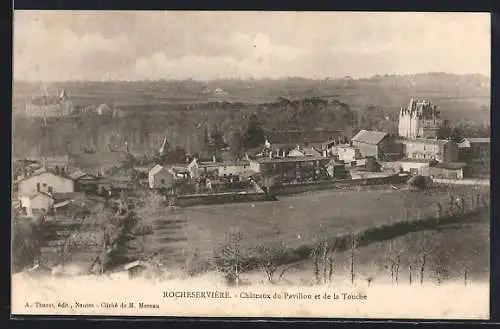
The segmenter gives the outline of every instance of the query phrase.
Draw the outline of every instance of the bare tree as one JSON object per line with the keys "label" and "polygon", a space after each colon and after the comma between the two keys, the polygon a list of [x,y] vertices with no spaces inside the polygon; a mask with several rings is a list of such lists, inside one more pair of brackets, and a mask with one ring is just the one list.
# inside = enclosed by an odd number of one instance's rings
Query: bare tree
{"label": "bare tree", "polygon": [[313,261],[314,265],[314,272],[315,278],[318,284],[324,284],[331,281],[333,274],[334,262],[336,255],[336,249],[335,245],[331,243],[326,239],[321,239],[311,251],[310,255]]}
{"label": "bare tree", "polygon": [[355,277],[355,254],[357,247],[357,238],[354,233],[352,233],[350,239],[350,268],[351,284],[354,285]]}
{"label": "bare tree", "polygon": [[431,232],[426,231],[422,231],[418,233],[418,246],[419,264],[420,280],[420,284],[423,284],[425,276],[425,272],[427,268],[428,259],[430,254],[433,249],[433,245],[435,237],[435,235]]}
{"label": "bare tree", "polygon": [[214,251],[214,258],[215,266],[217,271],[223,273],[228,284],[239,286],[241,279],[241,274],[249,265],[245,263],[245,259],[248,253],[242,248],[242,243],[244,236],[241,232],[237,231],[228,236],[219,248]]}
{"label": "bare tree", "polygon": [[401,239],[394,239],[386,241],[386,268],[388,268],[390,272],[392,284],[393,283],[399,284],[399,275],[401,262],[401,258],[404,251],[404,247]]}
{"label": "bare tree", "polygon": [[[269,282],[273,284],[278,282],[282,280],[286,272],[290,269],[295,266],[295,264],[287,265],[279,265],[280,261],[286,256],[286,247],[284,243],[270,243],[268,244],[261,244],[254,248],[252,253],[253,253],[259,266],[265,273]],[[276,279],[276,273],[279,273],[278,277]]]}

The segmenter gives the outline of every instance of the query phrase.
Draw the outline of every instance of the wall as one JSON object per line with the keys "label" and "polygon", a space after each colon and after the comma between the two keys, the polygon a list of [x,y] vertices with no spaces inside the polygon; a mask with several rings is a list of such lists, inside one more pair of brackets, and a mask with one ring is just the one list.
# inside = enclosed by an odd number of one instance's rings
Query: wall
{"label": "wall", "polygon": [[52,173],[43,173],[24,180],[19,183],[18,190],[21,195],[29,195],[37,192],[37,183],[40,184],[40,192],[50,193],[49,187],[52,187],[52,193],[67,193],[74,192],[74,184],[73,180],[56,175]]}
{"label": "wall", "polygon": [[443,162],[447,163],[450,162],[457,162],[458,160],[458,146],[455,142],[451,141],[449,141],[443,145]]}
{"label": "wall", "polygon": [[46,195],[42,194],[37,194],[36,196],[32,198],[26,197],[21,197],[20,202],[21,200],[21,206],[26,208],[27,213],[28,217],[33,215],[32,210],[35,209],[43,209],[48,210],[53,204],[53,199]]}
{"label": "wall", "polygon": [[363,157],[367,157],[372,156],[376,158],[378,158],[379,154],[378,149],[379,151],[378,145],[369,144],[355,141],[353,141],[353,146],[359,149],[360,153]]}
{"label": "wall", "polygon": [[430,170],[430,175],[434,176],[432,178],[449,179],[463,179],[464,177],[464,173],[462,169],[447,169],[443,168],[431,167]]}
{"label": "wall", "polygon": [[404,170],[402,171],[410,172],[413,170],[411,169],[417,170],[418,175],[427,176],[429,176],[429,163],[408,162],[398,162],[399,166]]}
{"label": "wall", "polygon": [[338,155],[338,159],[346,162],[349,163],[356,160],[361,158],[361,154],[358,148],[347,146],[333,146],[330,150],[331,154]]}
{"label": "wall", "polygon": [[226,165],[222,164],[219,168],[218,172],[219,176],[230,175],[239,175],[244,174],[250,171],[250,165],[248,164],[230,164]]}
{"label": "wall", "polygon": [[[166,188],[171,186],[173,181],[173,179],[172,175],[166,168],[162,168],[160,171],[153,175],[149,173],[149,184],[150,188]],[[163,179],[163,184],[162,182]]]}

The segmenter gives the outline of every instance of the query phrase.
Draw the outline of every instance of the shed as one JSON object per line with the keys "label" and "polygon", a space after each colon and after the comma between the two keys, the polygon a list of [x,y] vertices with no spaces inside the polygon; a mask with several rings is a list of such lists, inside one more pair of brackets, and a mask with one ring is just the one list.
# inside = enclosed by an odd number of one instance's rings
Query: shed
{"label": "shed", "polygon": [[130,279],[135,278],[141,275],[144,271],[148,269],[149,266],[145,263],[139,260],[127,264],[123,267],[128,273]]}
{"label": "shed", "polygon": [[377,159],[381,158],[383,146],[382,144],[387,143],[387,139],[388,135],[386,132],[374,131],[364,130],[360,130],[351,140],[354,147],[358,148],[362,156],[367,157],[371,156]]}

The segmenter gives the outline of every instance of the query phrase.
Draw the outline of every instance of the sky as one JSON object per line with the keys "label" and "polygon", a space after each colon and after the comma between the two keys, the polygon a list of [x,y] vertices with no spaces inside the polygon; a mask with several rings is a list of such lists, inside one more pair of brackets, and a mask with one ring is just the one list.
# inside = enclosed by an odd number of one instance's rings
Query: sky
{"label": "sky", "polygon": [[276,79],[294,76],[323,79],[350,76],[354,78],[369,77],[378,74],[412,74],[426,72],[471,73],[490,74],[490,16],[486,13],[404,13],[320,12],[206,12],[158,11],[154,12],[70,11],[14,11],[13,80],[33,81],[183,79],[208,80],[233,78]]}

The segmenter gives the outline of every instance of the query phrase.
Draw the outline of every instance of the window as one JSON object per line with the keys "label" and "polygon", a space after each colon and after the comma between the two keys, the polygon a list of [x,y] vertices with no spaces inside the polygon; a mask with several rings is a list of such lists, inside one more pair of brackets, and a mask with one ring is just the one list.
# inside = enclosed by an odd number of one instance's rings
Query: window
{"label": "window", "polygon": [[42,186],[45,187],[48,185],[45,183],[43,183]]}
{"label": "window", "polygon": [[51,186],[48,187],[48,192],[51,193],[53,193],[53,187]]}
{"label": "window", "polygon": [[165,184],[165,179],[161,179],[160,183],[163,184]]}

